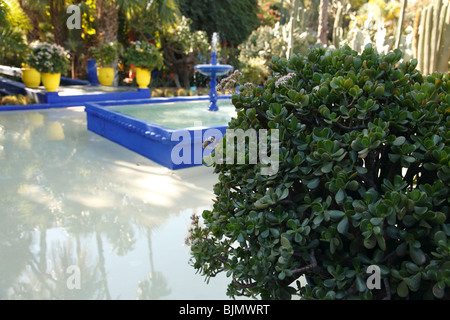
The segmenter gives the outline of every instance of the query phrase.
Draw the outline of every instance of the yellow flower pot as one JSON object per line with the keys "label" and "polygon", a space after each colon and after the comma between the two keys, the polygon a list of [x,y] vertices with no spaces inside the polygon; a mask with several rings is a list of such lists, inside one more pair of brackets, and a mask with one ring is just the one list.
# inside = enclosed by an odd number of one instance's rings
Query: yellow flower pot
{"label": "yellow flower pot", "polygon": [[142,69],[137,67],[136,70],[136,81],[140,89],[147,89],[150,83],[151,79],[151,74],[150,70],[146,69]]}
{"label": "yellow flower pot", "polygon": [[30,88],[37,88],[40,86],[41,80],[41,74],[34,68],[22,68],[22,80],[25,85]]}
{"label": "yellow flower pot", "polygon": [[42,83],[47,91],[50,92],[56,92],[60,84],[61,74],[59,73],[41,73]]}
{"label": "yellow flower pot", "polygon": [[104,86],[111,86],[114,80],[114,68],[98,68],[98,79],[101,85]]}

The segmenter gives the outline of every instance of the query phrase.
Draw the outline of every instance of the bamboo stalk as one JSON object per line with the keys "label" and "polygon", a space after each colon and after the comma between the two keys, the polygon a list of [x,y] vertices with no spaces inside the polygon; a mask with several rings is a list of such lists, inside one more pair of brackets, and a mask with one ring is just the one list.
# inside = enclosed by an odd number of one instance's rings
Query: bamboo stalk
{"label": "bamboo stalk", "polygon": [[405,10],[407,6],[407,0],[402,0],[402,4],[397,29],[395,40],[395,44],[394,48],[398,49],[400,41],[402,28],[404,19],[405,11]]}
{"label": "bamboo stalk", "polygon": [[337,8],[335,16],[335,19],[333,27],[333,45],[337,48],[339,47],[340,37],[340,31],[342,23],[342,15],[343,7],[340,1],[337,4]]}
{"label": "bamboo stalk", "polygon": [[422,72],[423,72],[424,64],[424,39],[426,18],[428,9],[426,6],[422,11],[420,17],[419,27],[418,38],[419,39],[418,44],[417,56],[418,64],[417,68]]}
{"label": "bamboo stalk", "polygon": [[439,32],[437,40],[437,46],[438,54],[437,52],[438,59],[439,61],[439,54],[442,38],[442,36],[445,31],[446,13],[447,15],[448,5],[446,4],[444,4],[441,9],[439,19]]}
{"label": "bamboo stalk", "polygon": [[439,59],[437,67],[437,71],[444,73],[449,72],[450,49],[450,4],[446,9],[445,22],[442,28],[439,51]]}
{"label": "bamboo stalk", "polygon": [[424,60],[423,71],[422,69],[423,74],[429,74],[430,60],[431,48],[432,46],[430,42],[431,40],[431,32],[433,24],[433,19],[434,5],[430,4],[428,7],[425,25],[424,34]]}
{"label": "bamboo stalk", "polygon": [[431,33],[431,38],[429,44],[430,42],[430,49],[429,66],[428,73],[433,73],[436,69],[437,53],[438,53],[437,49],[438,49],[437,45],[438,41],[440,21],[439,20],[440,16],[440,12],[442,4],[442,0],[435,0],[433,5],[434,9],[435,10],[431,13],[433,14],[433,19]]}
{"label": "bamboo stalk", "polygon": [[423,10],[422,9],[418,9],[420,10],[417,10],[414,21],[413,35],[412,44],[412,48],[413,56],[417,58],[418,56],[418,42],[419,44],[418,36],[419,26],[421,14]]}

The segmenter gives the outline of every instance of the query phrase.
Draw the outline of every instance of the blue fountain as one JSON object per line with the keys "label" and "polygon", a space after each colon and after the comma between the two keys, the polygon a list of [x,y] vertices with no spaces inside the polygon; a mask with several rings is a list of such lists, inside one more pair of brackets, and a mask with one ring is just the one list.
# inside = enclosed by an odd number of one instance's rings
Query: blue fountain
{"label": "blue fountain", "polygon": [[209,111],[218,111],[217,100],[217,93],[216,88],[217,82],[216,78],[219,76],[223,76],[233,69],[233,66],[220,64],[217,63],[216,52],[218,40],[218,34],[214,32],[212,39],[212,48],[211,59],[210,64],[203,64],[195,65],[194,69],[202,74],[207,76],[211,78],[210,85],[211,88],[209,93],[210,101]]}

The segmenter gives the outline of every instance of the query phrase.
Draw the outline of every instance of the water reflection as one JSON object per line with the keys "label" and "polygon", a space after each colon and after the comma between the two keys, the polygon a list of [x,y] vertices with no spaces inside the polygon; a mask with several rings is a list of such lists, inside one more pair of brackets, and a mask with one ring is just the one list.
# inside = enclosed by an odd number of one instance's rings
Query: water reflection
{"label": "water reflection", "polygon": [[[173,172],[86,130],[86,121],[83,109],[73,108],[38,112],[9,112],[0,114],[0,299],[226,299],[226,279],[217,279],[217,283],[207,286],[188,264],[188,248],[183,245],[191,214],[211,205],[212,187],[217,179],[209,168],[201,167]],[[76,274],[71,272],[73,266],[79,268],[79,288],[70,287],[69,282]]]}

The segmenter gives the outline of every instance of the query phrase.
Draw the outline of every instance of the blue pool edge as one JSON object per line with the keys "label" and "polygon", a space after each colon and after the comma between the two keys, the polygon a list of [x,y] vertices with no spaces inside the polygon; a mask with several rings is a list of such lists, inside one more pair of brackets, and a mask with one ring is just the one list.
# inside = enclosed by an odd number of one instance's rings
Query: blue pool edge
{"label": "blue pool edge", "polygon": [[[81,102],[79,101],[55,103],[36,104],[22,105],[6,105],[0,106],[0,112],[5,111],[20,111],[46,109],[58,108],[77,107],[85,107],[89,103],[95,103],[101,105],[108,105],[110,106],[115,105],[145,103],[162,103],[196,101],[202,101],[209,100],[209,96],[204,95],[202,96],[191,96],[169,97],[160,97],[141,99],[132,99],[114,100],[92,101],[87,101]],[[218,99],[231,99],[231,95],[222,95],[218,96]]]}
{"label": "blue pool edge", "polygon": [[[197,128],[171,129],[152,122],[136,118],[108,108],[119,105],[155,104],[157,103],[178,102],[209,101],[209,96],[198,96],[196,97],[156,98],[137,100],[94,102],[86,104],[85,109],[87,120],[87,129],[126,148],[139,154],[171,170],[175,170],[203,165],[203,157],[209,154],[211,150],[203,150],[203,142],[205,137],[221,138],[225,135],[228,125],[213,126]],[[183,158],[182,162],[177,163],[171,158],[174,148],[178,159]],[[219,99],[230,99],[232,95],[222,95]]]}

